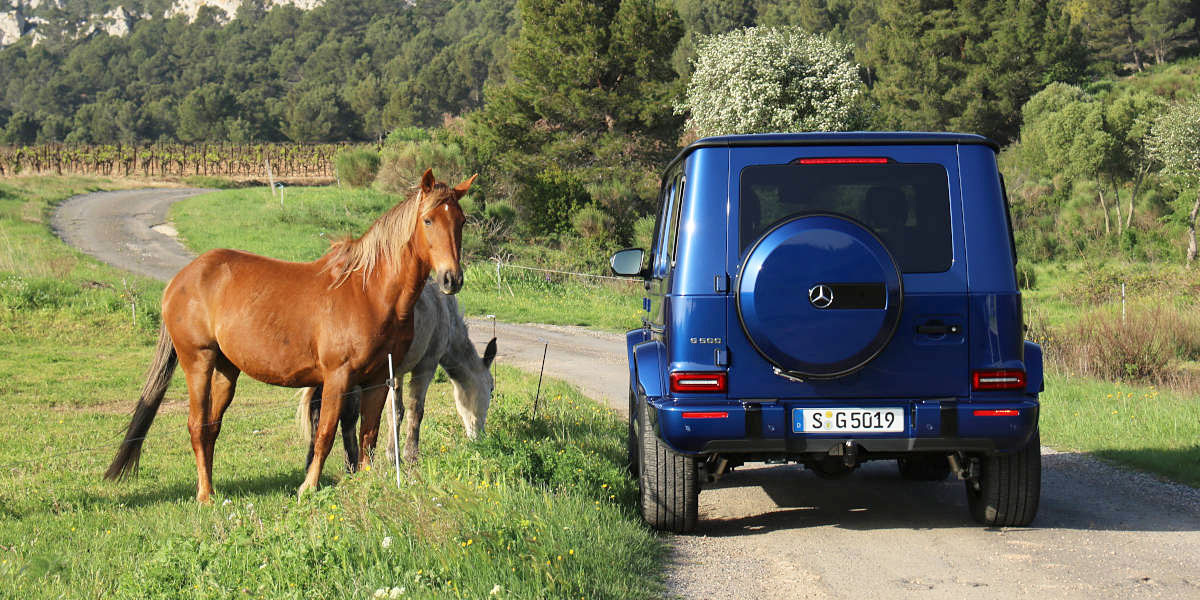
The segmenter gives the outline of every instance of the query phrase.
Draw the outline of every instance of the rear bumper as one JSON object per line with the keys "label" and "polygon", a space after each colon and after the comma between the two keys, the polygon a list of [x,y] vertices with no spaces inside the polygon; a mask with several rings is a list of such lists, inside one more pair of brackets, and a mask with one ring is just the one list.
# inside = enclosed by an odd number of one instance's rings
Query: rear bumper
{"label": "rear bumper", "polygon": [[[1016,396],[983,403],[967,403],[949,399],[912,401],[830,402],[804,402],[681,404],[668,400],[650,398],[650,412],[653,427],[661,439],[678,452],[689,454],[793,455],[836,452],[835,448],[851,441],[868,453],[888,455],[916,452],[1004,452],[1022,448],[1037,427],[1039,406],[1035,397]],[[821,407],[840,406],[905,407],[905,431],[892,433],[846,433],[826,434],[794,433],[791,428],[792,409]],[[982,416],[974,413],[982,409],[993,410],[1002,409],[1017,410],[1014,416]],[[710,413],[726,416],[715,418],[683,418],[685,413]]]}

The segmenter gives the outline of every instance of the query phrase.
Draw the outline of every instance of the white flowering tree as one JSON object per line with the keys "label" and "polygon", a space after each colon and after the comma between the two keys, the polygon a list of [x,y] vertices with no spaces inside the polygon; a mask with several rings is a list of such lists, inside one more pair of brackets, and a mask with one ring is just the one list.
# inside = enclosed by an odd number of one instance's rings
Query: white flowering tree
{"label": "white flowering tree", "polygon": [[781,28],[755,27],[702,38],[698,44],[694,73],[687,87],[685,100],[675,108],[677,113],[689,115],[688,126],[702,136],[769,132],[838,131],[854,128],[858,114],[858,101],[864,89],[856,66],[848,60],[850,47],[794,27]]}
{"label": "white flowering tree", "polygon": [[1147,144],[1150,154],[1161,163],[1163,173],[1176,179],[1184,190],[1193,190],[1196,194],[1186,221],[1189,238],[1187,261],[1192,264],[1197,255],[1196,223],[1200,205],[1200,133],[1200,97],[1189,101],[1172,106],[1154,122]]}

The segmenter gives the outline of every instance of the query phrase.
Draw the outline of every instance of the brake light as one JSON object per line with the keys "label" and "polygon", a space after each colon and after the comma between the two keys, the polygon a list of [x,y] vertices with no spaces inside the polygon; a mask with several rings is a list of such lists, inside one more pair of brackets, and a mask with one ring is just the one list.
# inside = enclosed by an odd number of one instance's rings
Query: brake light
{"label": "brake light", "polygon": [[682,412],[682,418],[687,419],[721,419],[728,418],[728,412]]}
{"label": "brake light", "polygon": [[985,417],[990,416],[1002,416],[1004,417],[1019,416],[1020,412],[1018,409],[984,409],[980,410],[974,410],[973,415],[978,417],[981,416]]}
{"label": "brake light", "polygon": [[825,158],[802,158],[795,161],[799,164],[804,165],[825,165],[848,164],[886,164],[890,162],[889,158],[877,157],[827,157]]}
{"label": "brake light", "polygon": [[672,392],[725,392],[727,388],[727,377],[725,372],[672,372],[670,376],[670,388]]}
{"label": "brake light", "polygon": [[1024,371],[1013,369],[993,369],[991,370],[979,370],[972,373],[972,389],[976,391],[999,390],[1023,390],[1026,386],[1026,375]]}

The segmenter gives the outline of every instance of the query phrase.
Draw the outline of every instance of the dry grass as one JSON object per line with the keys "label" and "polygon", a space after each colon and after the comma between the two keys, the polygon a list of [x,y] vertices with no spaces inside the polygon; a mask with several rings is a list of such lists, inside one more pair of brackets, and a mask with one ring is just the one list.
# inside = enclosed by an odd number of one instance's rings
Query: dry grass
{"label": "dry grass", "polygon": [[1100,378],[1110,381],[1136,382],[1167,386],[1184,391],[1200,391],[1200,371],[1194,367],[1200,359],[1200,313],[1190,307],[1182,309],[1166,304],[1131,306],[1123,317],[1119,308],[1105,307],[1085,312],[1076,322],[1059,327],[1052,327],[1036,319],[1031,322],[1030,335],[1046,346],[1046,360],[1051,367],[1061,372]]}

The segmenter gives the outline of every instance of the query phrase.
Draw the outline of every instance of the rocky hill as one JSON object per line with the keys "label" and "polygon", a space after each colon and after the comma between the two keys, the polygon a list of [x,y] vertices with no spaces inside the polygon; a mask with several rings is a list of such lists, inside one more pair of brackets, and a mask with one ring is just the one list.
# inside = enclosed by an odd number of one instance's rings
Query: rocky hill
{"label": "rocky hill", "polygon": [[[29,38],[34,45],[58,35],[73,38],[85,37],[100,31],[119,37],[127,35],[138,20],[184,16],[190,23],[204,7],[215,8],[217,21],[226,22],[232,19],[244,0],[130,0],[120,3],[90,0],[0,0],[0,48],[14,44],[24,38]],[[325,0],[265,0],[262,8],[269,9],[275,6],[291,5],[303,10],[309,10],[322,4]]]}

